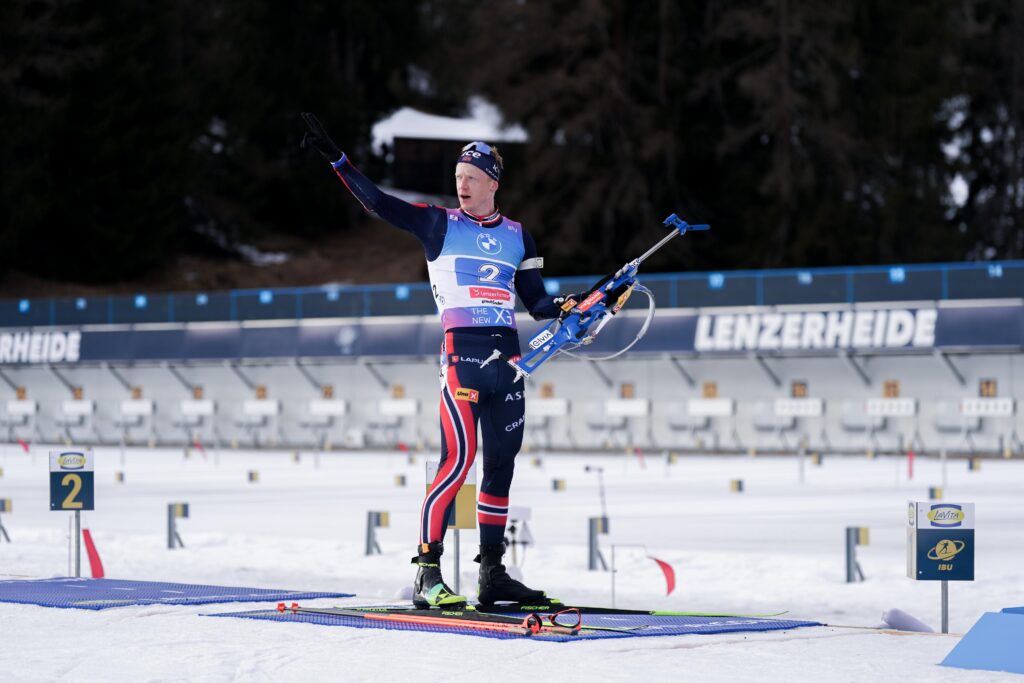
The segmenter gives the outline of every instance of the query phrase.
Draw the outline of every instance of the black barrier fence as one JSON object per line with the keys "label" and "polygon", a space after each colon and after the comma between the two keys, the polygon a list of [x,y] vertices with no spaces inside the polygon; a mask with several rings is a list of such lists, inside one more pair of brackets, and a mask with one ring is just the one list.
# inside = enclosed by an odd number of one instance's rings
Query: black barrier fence
{"label": "black barrier fence", "polygon": [[[1024,292],[1024,261],[780,270],[656,274],[642,275],[643,283],[653,291],[660,306],[689,308],[694,307],[830,304],[865,302],[1020,298]],[[161,294],[143,293],[130,295],[0,301],[0,327],[60,326],[147,323],[387,316],[394,315],[430,315],[436,310],[428,283],[407,284],[318,287]],[[598,276],[545,279],[550,294],[579,292],[593,284]]]}

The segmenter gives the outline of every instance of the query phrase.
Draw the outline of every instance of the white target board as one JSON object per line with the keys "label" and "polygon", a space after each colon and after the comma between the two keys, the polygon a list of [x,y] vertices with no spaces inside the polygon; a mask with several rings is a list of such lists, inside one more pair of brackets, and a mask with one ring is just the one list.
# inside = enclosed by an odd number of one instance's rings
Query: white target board
{"label": "white target board", "polygon": [[95,412],[95,403],[91,400],[66,400],[61,403],[62,414],[65,416],[75,416],[90,415]]}
{"label": "white target board", "polygon": [[378,402],[378,411],[381,416],[390,417],[410,417],[419,414],[419,401],[415,399],[383,399]]}
{"label": "white target board", "polygon": [[564,417],[568,415],[569,411],[569,403],[567,399],[563,398],[532,398],[526,402],[526,414],[531,417]]}
{"label": "white target board", "polygon": [[869,416],[878,417],[900,417],[913,416],[917,414],[917,400],[914,398],[869,398],[865,404],[865,414]]}
{"label": "white target board", "polygon": [[155,411],[155,406],[152,400],[135,399],[133,400],[123,400],[120,404],[120,414],[123,416],[146,416],[153,415]]}
{"label": "white target board", "polygon": [[280,413],[280,403],[278,400],[266,399],[254,399],[252,400],[247,400],[243,402],[242,411],[245,416],[273,416]]}
{"label": "white target board", "polygon": [[32,400],[9,400],[6,404],[6,411],[8,415],[33,415],[38,412],[38,405],[36,401]]}
{"label": "white target board", "polygon": [[308,410],[310,415],[319,417],[328,416],[342,416],[346,414],[347,410],[347,401],[339,399],[317,399],[309,401]]}
{"label": "white target board", "polygon": [[646,399],[610,399],[605,401],[605,414],[610,417],[646,417],[650,412],[650,401]]}
{"label": "white target board", "polygon": [[795,399],[792,398],[788,399],[776,399],[774,402],[774,415],[780,417],[819,417],[823,415],[824,411],[824,401],[820,398],[801,398]]}
{"label": "white target board", "polygon": [[1013,398],[984,398],[972,397],[962,399],[960,403],[960,413],[965,416],[992,417],[1005,417],[1012,416],[1015,411],[1015,403]]}
{"label": "white target board", "polygon": [[692,399],[687,401],[687,412],[689,416],[696,417],[727,417],[733,415],[735,411],[735,403],[733,399],[721,398],[715,399]]}
{"label": "white target board", "polygon": [[182,416],[211,416],[215,414],[216,409],[216,405],[214,401],[210,399],[191,399],[181,401],[179,408]]}

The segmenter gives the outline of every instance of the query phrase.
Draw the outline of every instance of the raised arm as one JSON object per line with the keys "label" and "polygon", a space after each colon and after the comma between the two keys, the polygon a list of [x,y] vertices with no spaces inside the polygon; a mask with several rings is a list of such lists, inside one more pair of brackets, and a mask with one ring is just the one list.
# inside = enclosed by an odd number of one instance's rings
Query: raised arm
{"label": "raised arm", "polygon": [[423,204],[412,204],[384,192],[354,166],[348,158],[334,143],[314,115],[310,113],[302,113],[302,117],[309,128],[302,141],[303,147],[311,146],[331,163],[332,167],[345,186],[356,198],[367,212],[415,235],[423,244],[428,260],[433,260],[440,252],[447,227],[444,209]]}

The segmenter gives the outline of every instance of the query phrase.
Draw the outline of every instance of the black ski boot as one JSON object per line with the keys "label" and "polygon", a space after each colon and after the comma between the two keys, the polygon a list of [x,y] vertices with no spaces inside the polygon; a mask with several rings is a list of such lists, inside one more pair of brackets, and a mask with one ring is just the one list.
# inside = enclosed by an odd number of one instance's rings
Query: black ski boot
{"label": "black ski boot", "polygon": [[490,545],[480,545],[480,554],[473,560],[480,563],[478,597],[480,604],[487,605],[502,602],[525,604],[547,601],[544,591],[531,589],[509,576],[502,562],[502,557],[505,552],[505,543]]}
{"label": "black ski boot", "polygon": [[432,607],[451,607],[464,605],[468,602],[465,596],[458,595],[444,583],[440,568],[440,558],[443,552],[443,543],[438,541],[428,544],[421,544],[419,548],[419,555],[412,558],[412,562],[419,567],[416,576],[413,589],[413,603],[416,608],[425,609]]}

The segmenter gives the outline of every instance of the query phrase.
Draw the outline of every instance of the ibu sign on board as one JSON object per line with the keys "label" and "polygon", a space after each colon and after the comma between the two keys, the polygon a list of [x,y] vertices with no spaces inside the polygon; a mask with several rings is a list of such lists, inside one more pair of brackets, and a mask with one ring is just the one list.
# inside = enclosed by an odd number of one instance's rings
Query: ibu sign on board
{"label": "ibu sign on board", "polygon": [[973,503],[923,502],[910,501],[908,505],[907,549],[908,577],[917,580],[974,581],[975,532],[975,512]]}

